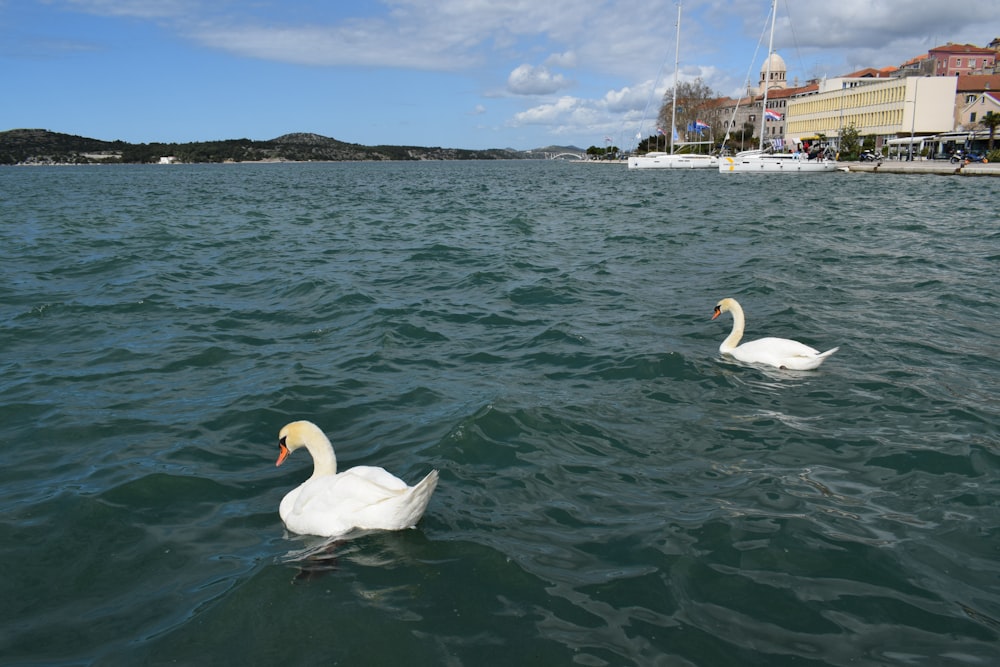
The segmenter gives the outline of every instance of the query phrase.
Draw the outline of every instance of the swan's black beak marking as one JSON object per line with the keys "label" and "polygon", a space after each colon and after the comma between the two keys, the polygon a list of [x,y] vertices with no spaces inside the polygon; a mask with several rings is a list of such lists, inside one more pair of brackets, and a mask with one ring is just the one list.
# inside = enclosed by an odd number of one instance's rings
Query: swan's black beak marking
{"label": "swan's black beak marking", "polygon": [[721,308],[717,305],[714,309],[714,313],[711,319],[716,319],[721,313]]}

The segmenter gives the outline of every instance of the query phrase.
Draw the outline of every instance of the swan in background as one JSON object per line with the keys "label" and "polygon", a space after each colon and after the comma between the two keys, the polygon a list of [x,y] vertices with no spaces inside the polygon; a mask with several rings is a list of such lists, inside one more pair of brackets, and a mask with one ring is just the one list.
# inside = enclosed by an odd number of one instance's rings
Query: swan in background
{"label": "swan in background", "polygon": [[741,362],[765,364],[782,369],[799,370],[807,370],[814,369],[821,365],[825,359],[837,351],[840,347],[835,347],[823,353],[800,342],[788,339],[770,337],[739,344],[744,332],[745,322],[744,312],[738,302],[731,298],[724,298],[716,305],[712,319],[716,319],[722,313],[731,312],[733,317],[733,327],[731,332],[719,347],[721,353],[729,355]]}
{"label": "swan in background", "polygon": [[310,478],[284,496],[279,507],[279,514],[287,529],[295,533],[329,537],[342,535],[354,529],[381,530],[398,530],[414,526],[423,515],[438,481],[438,470],[433,470],[413,488],[381,467],[358,466],[338,474],[335,454],[330,441],[319,427],[308,421],[296,421],[286,425],[279,433],[279,456],[275,465],[280,466],[292,452],[304,446],[313,457],[314,471]]}

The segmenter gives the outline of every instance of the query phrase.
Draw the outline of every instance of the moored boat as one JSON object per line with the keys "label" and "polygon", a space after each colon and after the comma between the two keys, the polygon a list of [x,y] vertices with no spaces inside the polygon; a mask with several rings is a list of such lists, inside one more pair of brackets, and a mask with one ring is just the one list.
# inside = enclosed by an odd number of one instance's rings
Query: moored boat
{"label": "moored boat", "polygon": [[[744,172],[749,173],[825,173],[837,171],[836,156],[829,147],[807,153],[788,153],[776,152],[771,148],[765,148],[764,142],[765,132],[765,122],[769,115],[781,118],[767,108],[768,87],[763,85],[763,94],[759,149],[742,151],[733,156],[723,156],[718,163],[720,173]],[[770,35],[768,53],[773,55],[773,43],[777,0],[772,0]],[[770,70],[772,59],[769,54],[766,64],[764,81],[770,81]]]}
{"label": "moored boat", "polygon": [[663,168],[682,169],[711,168],[719,165],[719,160],[716,156],[700,154],[653,152],[640,156],[632,156],[628,158],[628,168],[633,169]]}
{"label": "moored boat", "polygon": [[755,149],[740,152],[733,156],[725,156],[719,159],[719,171],[724,173],[735,172],[776,173],[821,173],[835,171],[837,167],[835,157],[829,154],[829,149],[825,150],[816,157],[810,158],[806,153],[790,153],[770,152],[766,149]]}
{"label": "moored boat", "polygon": [[628,169],[682,169],[713,168],[720,164],[716,156],[692,153],[675,153],[677,97],[677,90],[679,79],[679,51],[681,8],[682,3],[678,2],[677,25],[677,34],[675,48],[674,78],[671,120],[670,152],[650,152],[640,156],[632,156],[628,158]]}

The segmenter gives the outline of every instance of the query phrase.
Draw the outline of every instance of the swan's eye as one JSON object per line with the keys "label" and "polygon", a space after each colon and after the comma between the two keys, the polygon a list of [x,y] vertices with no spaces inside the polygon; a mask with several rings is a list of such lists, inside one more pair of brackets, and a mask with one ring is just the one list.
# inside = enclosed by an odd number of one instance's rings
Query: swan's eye
{"label": "swan's eye", "polygon": [[720,306],[717,305],[714,310],[715,314],[719,314],[721,310]]}
{"label": "swan's eye", "polygon": [[287,446],[286,443],[286,436],[282,436],[279,440],[279,445],[283,446]]}

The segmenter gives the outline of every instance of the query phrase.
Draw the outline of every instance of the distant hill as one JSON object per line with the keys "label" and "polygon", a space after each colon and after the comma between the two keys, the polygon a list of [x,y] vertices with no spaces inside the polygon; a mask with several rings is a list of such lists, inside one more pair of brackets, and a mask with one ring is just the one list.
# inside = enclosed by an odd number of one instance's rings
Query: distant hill
{"label": "distant hill", "polygon": [[543,148],[541,152],[506,149],[471,150],[433,147],[399,146],[367,146],[342,142],[335,139],[312,133],[291,133],[266,141],[235,139],[210,142],[134,144],[120,141],[106,141],[37,129],[16,129],[0,133],[0,164],[157,163],[164,157],[174,157],[178,162],[195,163],[264,161],[370,161],[405,160],[537,159],[552,151]]}

